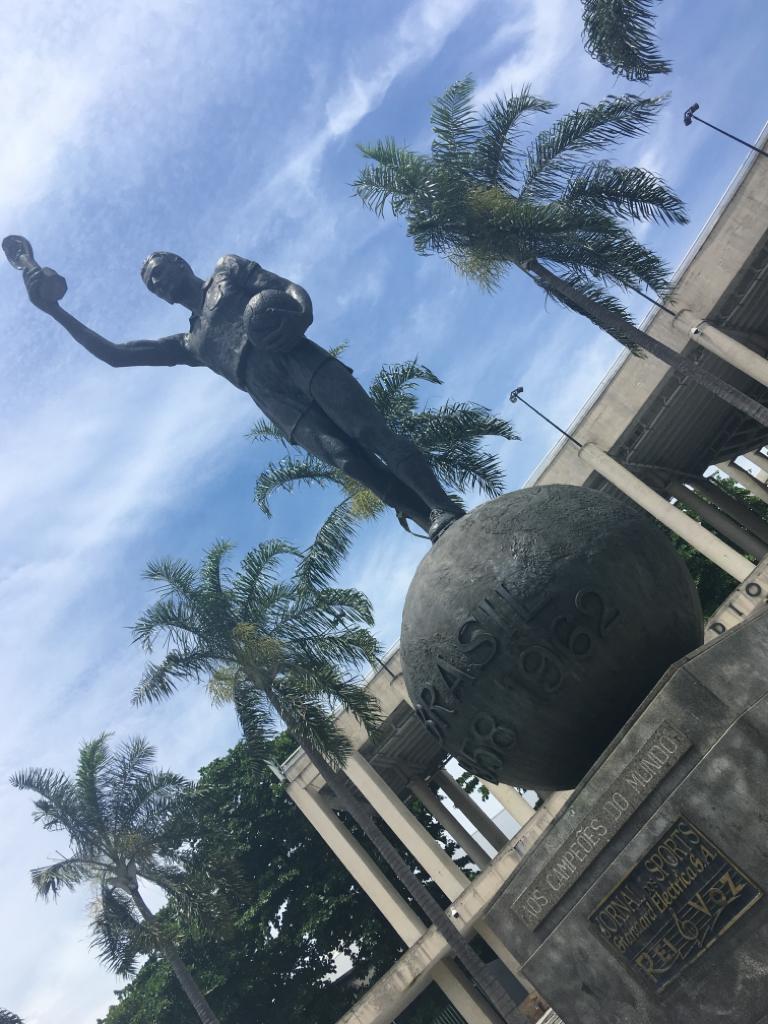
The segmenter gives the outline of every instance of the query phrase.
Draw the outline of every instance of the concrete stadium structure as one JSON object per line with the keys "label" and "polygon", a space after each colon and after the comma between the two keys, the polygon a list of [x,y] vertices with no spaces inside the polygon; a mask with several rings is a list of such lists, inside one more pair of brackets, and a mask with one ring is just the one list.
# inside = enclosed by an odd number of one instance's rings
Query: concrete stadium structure
{"label": "concrete stadium structure", "polygon": [[[526,484],[564,483],[612,490],[634,500],[732,575],[736,590],[709,622],[708,638],[725,631],[768,599],[768,526],[705,478],[714,465],[768,504],[768,456],[761,451],[768,441],[768,430],[696,385],[682,380],[659,361],[622,355],[569,429],[581,447],[563,437]],[[499,978],[505,977],[530,1020],[540,1013],[524,970],[487,923],[486,912],[523,857],[536,857],[535,842],[568,800],[569,793],[546,793],[537,811],[511,786],[488,786],[516,824],[508,836],[445,770],[446,755],[417,719],[407,699],[396,648],[366,683],[380,703],[387,722],[374,743],[348,714],[338,720],[355,749],[345,770],[351,781],[450,901],[448,912],[465,935],[481,935],[498,959]],[[768,406],[768,161],[753,155],[743,166],[676,274],[676,288],[667,311],[655,308],[642,325],[647,332]],[[391,1024],[430,982],[438,984],[467,1024],[498,1024],[499,1018],[449,956],[446,943],[433,928],[427,928],[345,826],[309,760],[299,750],[281,766],[287,792],[396,931],[408,950],[355,1004],[338,1024]],[[476,864],[478,875],[468,879],[412,814],[403,800],[414,795]],[[674,507],[672,499],[683,499],[702,518],[702,527]],[[556,1008],[539,1017],[543,1024],[557,1021]],[[766,146],[766,130],[757,145]]]}

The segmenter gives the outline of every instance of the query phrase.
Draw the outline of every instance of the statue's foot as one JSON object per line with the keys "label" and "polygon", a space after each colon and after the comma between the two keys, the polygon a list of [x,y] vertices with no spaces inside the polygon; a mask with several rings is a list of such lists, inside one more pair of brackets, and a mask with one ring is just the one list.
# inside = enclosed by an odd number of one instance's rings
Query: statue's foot
{"label": "statue's foot", "polygon": [[429,538],[433,544],[443,535],[447,529],[464,514],[460,512],[453,512],[442,509],[433,509],[430,513],[430,523],[428,532]]}

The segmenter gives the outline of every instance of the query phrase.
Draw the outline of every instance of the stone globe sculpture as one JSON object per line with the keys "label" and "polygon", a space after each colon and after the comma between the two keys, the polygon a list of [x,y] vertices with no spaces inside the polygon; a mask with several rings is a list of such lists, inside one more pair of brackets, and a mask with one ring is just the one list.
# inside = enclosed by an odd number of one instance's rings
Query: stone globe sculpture
{"label": "stone globe sculpture", "polygon": [[668,667],[703,642],[703,621],[698,596],[685,566],[660,527],[631,503],[582,486],[550,485],[523,489],[484,504],[451,526],[421,562],[409,589],[404,608],[401,639],[403,671],[411,701],[425,725],[464,768],[489,781],[545,790],[574,788]]}

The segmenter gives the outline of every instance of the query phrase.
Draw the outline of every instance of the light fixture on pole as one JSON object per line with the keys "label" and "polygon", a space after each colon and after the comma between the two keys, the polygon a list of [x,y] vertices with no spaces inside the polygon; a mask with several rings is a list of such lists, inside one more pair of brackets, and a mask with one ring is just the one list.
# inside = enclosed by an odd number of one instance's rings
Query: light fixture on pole
{"label": "light fixture on pole", "polygon": [[521,386],[512,390],[509,396],[509,401],[513,404],[519,401],[530,409],[538,416],[558,431],[562,435],[575,444],[579,448],[583,447],[581,443],[565,430],[520,396],[525,389]]}
{"label": "light fixture on pole", "polygon": [[704,124],[709,127],[733,140],[738,142],[762,156],[768,157],[768,152],[732,134],[697,116],[695,112],[699,110],[699,104],[694,102],[685,112],[683,116],[683,121],[685,126],[690,126],[694,120]]}

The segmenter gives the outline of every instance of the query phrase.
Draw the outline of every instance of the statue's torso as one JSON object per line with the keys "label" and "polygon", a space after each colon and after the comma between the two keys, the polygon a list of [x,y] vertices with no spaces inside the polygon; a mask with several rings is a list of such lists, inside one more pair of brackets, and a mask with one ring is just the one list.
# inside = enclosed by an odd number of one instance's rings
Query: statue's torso
{"label": "statue's torso", "polygon": [[190,328],[185,340],[186,347],[203,363],[242,389],[242,365],[248,343],[248,337],[244,320],[245,309],[253,294],[249,292],[246,284],[249,269],[257,266],[238,257],[224,257],[217,262],[213,275],[206,281],[203,305],[200,314],[190,317]]}
{"label": "statue's torso", "polygon": [[213,274],[205,284],[203,305],[199,315],[190,317],[190,328],[185,338],[185,346],[199,361],[251,395],[262,411],[290,437],[297,422],[312,403],[311,387],[312,379],[320,366],[334,359],[329,352],[304,336],[285,349],[263,347],[247,335],[246,312],[249,303],[260,290],[260,280],[264,275],[258,264],[236,256],[225,256],[218,261]]}

